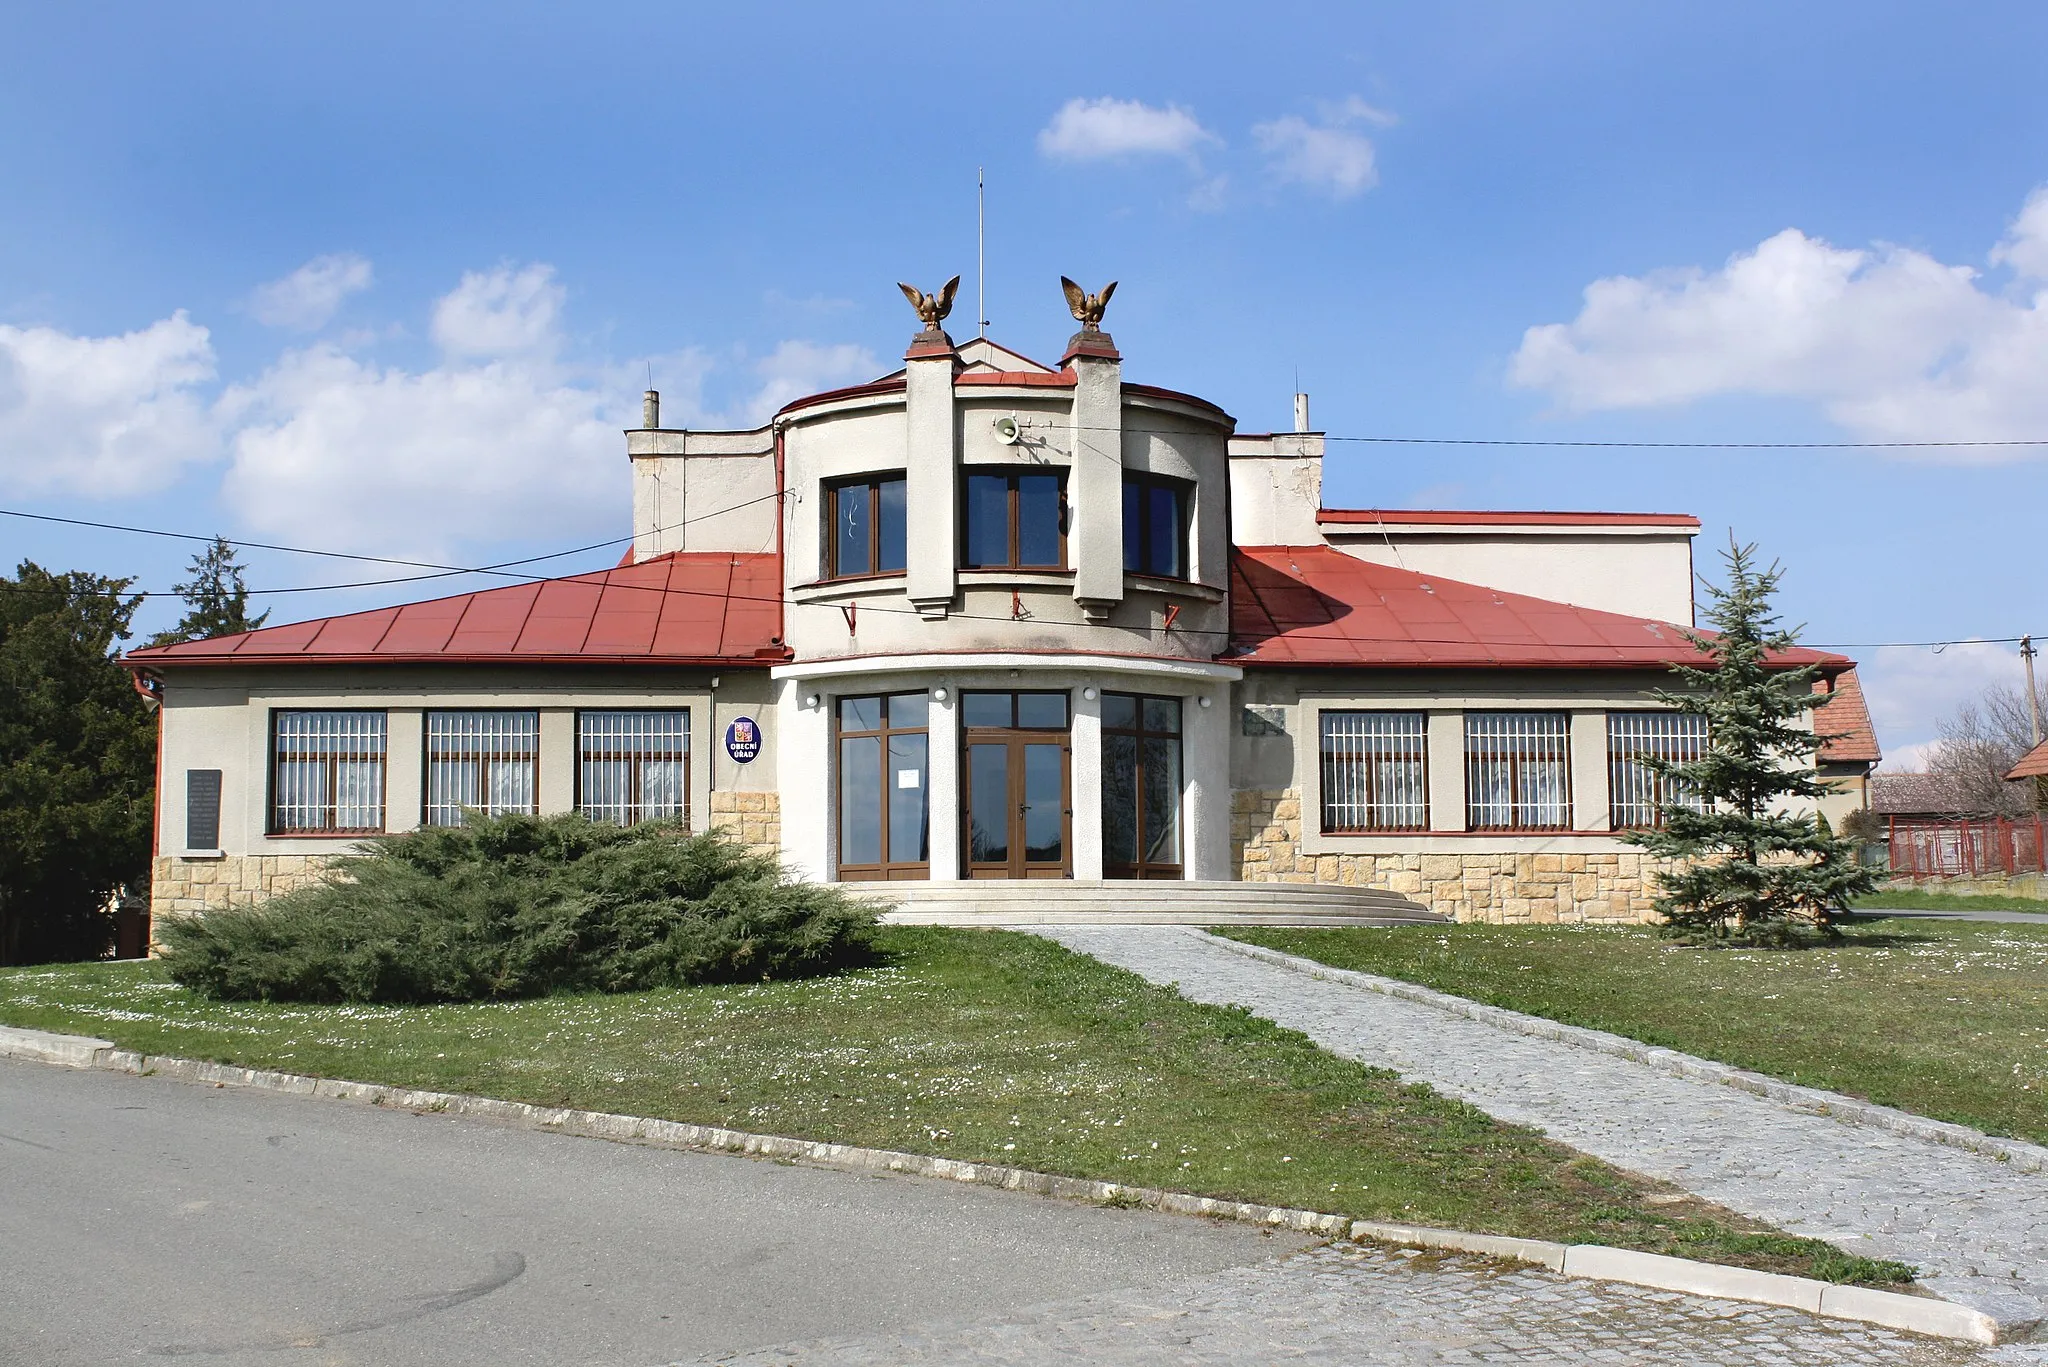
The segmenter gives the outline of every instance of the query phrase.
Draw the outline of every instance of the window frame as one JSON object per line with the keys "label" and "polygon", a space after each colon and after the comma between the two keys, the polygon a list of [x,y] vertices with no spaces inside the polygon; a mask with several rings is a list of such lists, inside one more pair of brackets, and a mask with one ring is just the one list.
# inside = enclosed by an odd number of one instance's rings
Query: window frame
{"label": "window frame", "polygon": [[[1067,468],[1056,466],[968,466],[961,469],[958,568],[967,572],[1014,570],[1061,572],[1071,569],[1068,543],[1071,518]],[[1057,489],[1056,518],[1059,548],[1057,563],[1019,563],[1023,537],[1020,522],[1020,478],[1055,478]],[[1006,499],[1007,559],[1000,563],[969,564],[969,549],[972,543],[972,481],[978,478],[1001,478],[1007,481]]]}
{"label": "window frame", "polygon": [[[1608,820],[1611,831],[1664,829],[1663,809],[1668,805],[1689,807],[1697,812],[1705,810],[1704,802],[1670,790],[1665,778],[1642,770],[1640,780],[1624,781],[1624,769],[1634,769],[1643,755],[1683,761],[1700,758],[1711,744],[1711,733],[1706,716],[1669,709],[1612,709],[1606,713],[1605,734],[1608,783]],[[1645,720],[1655,718],[1673,721],[1694,720],[1699,723],[1697,736],[1642,736],[1618,738],[1636,741],[1635,748],[1624,751],[1617,748],[1617,722],[1624,720]],[[1648,821],[1623,821],[1624,807],[1639,808],[1643,802],[1622,797],[1624,789],[1634,790],[1640,784],[1647,787],[1650,816]],[[1658,740],[1696,743],[1697,750],[1688,757],[1653,748]]]}
{"label": "window frame", "polygon": [[[1423,832],[1431,830],[1429,712],[1419,709],[1347,708],[1317,708],[1316,713],[1316,751],[1319,783],[1318,798],[1320,832],[1328,836],[1377,835]],[[1419,724],[1413,737],[1413,752],[1363,751],[1352,757],[1359,760],[1382,759],[1413,760],[1420,764],[1420,819],[1416,823],[1352,826],[1332,824],[1333,758],[1330,748],[1329,720],[1348,717],[1412,718]],[[1364,783],[1369,795],[1363,803],[1344,804],[1369,810],[1391,805],[1380,800],[1377,771],[1368,763]]]}
{"label": "window frame", "polygon": [[[832,852],[837,882],[925,881],[931,877],[930,842],[934,814],[931,796],[931,741],[930,710],[937,705],[928,689],[923,690],[927,718],[921,726],[895,726],[892,698],[917,693],[917,689],[853,693],[832,697],[832,751],[834,775],[832,787]],[[846,739],[872,739],[878,744],[880,792],[875,795],[878,805],[877,850],[879,861],[850,864],[843,862],[844,842],[845,767],[840,759]],[[923,772],[924,844],[926,859],[913,861],[896,861],[889,858],[892,836],[890,743],[896,736],[921,735],[925,737]],[[874,697],[879,703],[880,726],[846,728],[842,706],[845,702]]]}
{"label": "window frame", "polygon": [[[1503,834],[1570,832],[1573,828],[1573,780],[1571,711],[1561,709],[1469,709],[1464,712],[1463,745],[1466,782],[1465,803],[1466,828],[1471,831]],[[1507,824],[1495,824],[1480,820],[1479,786],[1474,780],[1474,768],[1483,758],[1474,748],[1473,723],[1481,718],[1552,718],[1562,722],[1555,737],[1559,746],[1554,754],[1526,751],[1484,755],[1484,760],[1494,763],[1504,759],[1508,766]],[[1549,763],[1554,761],[1561,763],[1559,819],[1556,823],[1523,823],[1518,820],[1521,809],[1527,805],[1522,797],[1524,767],[1538,763]]]}
{"label": "window frame", "polygon": [[[1107,842],[1109,764],[1106,756],[1108,736],[1125,736],[1135,741],[1132,790],[1135,801],[1135,847],[1138,858],[1130,864],[1111,863],[1105,850],[1103,878],[1116,880],[1169,881],[1184,879],[1186,866],[1186,711],[1193,700],[1176,695],[1132,693],[1105,689],[1100,696],[1104,702],[1113,697],[1129,698],[1133,705],[1133,722],[1131,726],[1112,725],[1107,719],[1105,706],[1100,731],[1105,740],[1102,766],[1104,846]],[[1144,742],[1170,740],[1176,751],[1175,768],[1179,778],[1179,788],[1175,795],[1175,858],[1169,862],[1145,859],[1149,834],[1145,822],[1145,786],[1147,775]],[[1149,701],[1174,703],[1177,721],[1171,732],[1147,726],[1145,705]]]}
{"label": "window frame", "polygon": [[[627,800],[623,805],[632,816],[620,824],[629,829],[650,820],[680,821],[685,829],[691,829],[693,789],[690,772],[694,761],[693,709],[687,707],[579,708],[576,713],[575,809],[592,821],[611,821],[610,815],[594,815],[587,803],[585,766],[593,760],[585,732],[586,718],[605,716],[681,716],[681,752],[641,750],[605,751],[595,757],[601,761],[623,761],[628,765]],[[681,811],[666,817],[649,817],[644,812],[643,766],[648,761],[680,763],[682,778]]]}
{"label": "window frame", "polygon": [[[905,541],[902,551],[903,567],[882,570],[882,518],[880,513],[883,485],[904,484],[907,510],[907,478],[905,470],[890,470],[829,479],[823,482],[821,554],[821,580],[826,581],[871,578],[904,574],[907,570],[908,554],[907,511],[905,523]],[[838,513],[842,491],[854,488],[866,488],[870,502],[867,556],[868,569],[847,571],[839,563]]]}
{"label": "window frame", "polygon": [[[1123,520],[1124,572],[1150,578],[1189,582],[1194,579],[1191,551],[1194,487],[1188,480],[1148,472],[1127,470],[1123,473],[1120,516]],[[1177,504],[1175,552],[1181,568],[1180,573],[1170,574],[1145,567],[1146,552],[1152,547],[1151,522],[1146,505],[1151,491],[1157,489],[1173,494]],[[1136,488],[1139,496],[1135,546],[1130,523],[1129,492]]]}
{"label": "window frame", "polygon": [[[434,817],[437,804],[434,800],[433,766],[436,759],[447,760],[474,759],[477,763],[477,794],[479,803],[455,803],[455,811],[477,810],[488,815],[522,814],[538,815],[540,803],[541,714],[539,708],[432,708],[423,711],[421,719],[421,826],[442,829],[454,828],[459,822],[436,821]],[[517,814],[510,808],[494,813],[488,800],[485,760],[495,757],[495,752],[483,749],[435,755],[434,719],[438,716],[481,716],[485,715],[525,715],[534,718],[532,748],[528,760],[530,767],[532,800],[531,809]]]}
{"label": "window frame", "polygon": [[[267,837],[341,837],[383,834],[389,829],[390,731],[388,708],[275,708],[269,710],[268,765],[264,831]],[[281,820],[279,801],[280,755],[278,742],[280,721],[287,716],[341,716],[378,716],[383,722],[380,746],[373,756],[377,767],[378,819],[374,826],[310,826],[288,825]],[[325,759],[327,801],[323,805],[333,818],[340,810],[337,792],[338,765],[342,758],[364,760],[371,756],[337,749],[297,756],[302,761],[314,758]]]}

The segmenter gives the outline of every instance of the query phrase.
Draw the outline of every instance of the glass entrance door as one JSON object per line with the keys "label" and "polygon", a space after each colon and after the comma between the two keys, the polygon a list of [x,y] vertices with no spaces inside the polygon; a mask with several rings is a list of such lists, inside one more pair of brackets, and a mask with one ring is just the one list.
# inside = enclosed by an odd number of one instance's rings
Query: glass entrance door
{"label": "glass entrance door", "polygon": [[962,697],[964,793],[963,840],[968,878],[1067,878],[1072,876],[1070,782],[1067,704],[1066,694],[965,692]]}
{"label": "glass entrance door", "polygon": [[1104,873],[1110,879],[1180,879],[1183,875],[1180,816],[1182,796],[1181,703],[1180,699],[1104,692],[1102,696],[1103,759],[1102,766]]}

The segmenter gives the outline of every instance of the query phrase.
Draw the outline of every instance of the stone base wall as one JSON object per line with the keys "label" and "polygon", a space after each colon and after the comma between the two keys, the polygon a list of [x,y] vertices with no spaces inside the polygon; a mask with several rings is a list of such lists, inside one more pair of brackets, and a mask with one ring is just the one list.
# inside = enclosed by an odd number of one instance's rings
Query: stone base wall
{"label": "stone base wall", "polygon": [[1896,878],[1884,885],[1895,890],[1964,895],[1996,895],[2048,899],[2048,876],[2040,873],[2024,873],[2011,875],[1991,875],[1967,878]]}
{"label": "stone base wall", "polygon": [[1405,853],[1308,855],[1301,852],[1301,804],[1299,790],[1243,790],[1233,793],[1232,836],[1236,877],[1249,882],[1320,883],[1377,888],[1398,893],[1454,920],[1506,924],[1632,924],[1658,921],[1651,899],[1651,881],[1662,862],[1637,853]]}
{"label": "stone base wall", "polygon": [[334,855],[230,855],[219,859],[195,860],[161,855],[152,861],[150,908],[153,927],[169,919],[223,909],[233,904],[254,902],[313,883],[331,865]]}
{"label": "stone base wall", "polygon": [[779,856],[781,851],[779,794],[774,792],[714,791],[711,795],[711,825],[736,837],[749,851]]}

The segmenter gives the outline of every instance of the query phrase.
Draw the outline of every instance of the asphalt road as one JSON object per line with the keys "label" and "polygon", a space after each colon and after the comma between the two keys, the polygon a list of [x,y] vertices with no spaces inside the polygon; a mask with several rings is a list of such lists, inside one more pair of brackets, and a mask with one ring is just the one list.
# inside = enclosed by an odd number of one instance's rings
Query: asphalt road
{"label": "asphalt road", "polygon": [[884,1335],[984,1322],[1037,1303],[1164,1284],[1294,1253],[1307,1242],[1234,1225],[1088,1207],[922,1179],[880,1178],[576,1138],[325,1101],[0,1060],[0,1365],[66,1367],[177,1359],[234,1367],[303,1364],[655,1364],[825,1336]]}
{"label": "asphalt road", "polygon": [[1901,918],[1946,919],[1985,922],[2048,925],[2048,915],[2040,912],[2023,912],[1994,909],[1977,911],[1959,910],[1893,909],[1862,907],[1857,909],[1853,919]]}

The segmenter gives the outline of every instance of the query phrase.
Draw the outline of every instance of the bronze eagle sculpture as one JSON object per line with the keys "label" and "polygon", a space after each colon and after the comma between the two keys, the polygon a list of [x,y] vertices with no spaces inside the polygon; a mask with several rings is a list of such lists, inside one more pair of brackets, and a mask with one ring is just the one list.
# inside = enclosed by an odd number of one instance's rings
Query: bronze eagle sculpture
{"label": "bronze eagle sculpture", "polygon": [[1084,331],[1097,331],[1107,305],[1117,285],[1117,281],[1112,281],[1097,294],[1090,295],[1071,279],[1061,276],[1061,283],[1073,317],[1082,323]]}
{"label": "bronze eagle sculpture", "polygon": [[957,274],[942,286],[934,295],[928,295],[906,283],[899,282],[900,289],[930,331],[939,331],[943,321],[950,313],[961,278]]}

